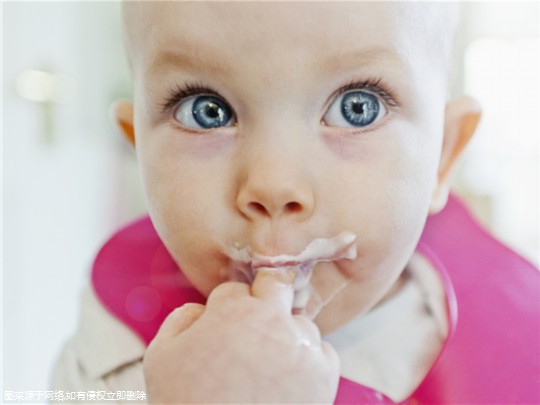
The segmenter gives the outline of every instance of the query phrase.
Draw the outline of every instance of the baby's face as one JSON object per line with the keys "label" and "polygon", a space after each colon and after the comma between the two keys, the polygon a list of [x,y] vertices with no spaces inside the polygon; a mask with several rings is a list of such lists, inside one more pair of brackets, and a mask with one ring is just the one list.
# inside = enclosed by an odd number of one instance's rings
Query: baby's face
{"label": "baby's face", "polygon": [[436,22],[426,23],[425,6],[394,3],[228,3],[140,2],[128,13],[134,80],[136,146],[152,219],[160,236],[188,278],[203,294],[209,294],[216,285],[231,279],[231,250],[245,248],[261,256],[297,255],[315,238],[331,238],[345,231],[355,234],[356,258],[320,263],[314,267],[311,283],[323,303],[315,319],[324,334],[336,329],[354,316],[367,311],[388,292],[410,258],[422,230],[437,179],[443,129],[446,81],[443,38],[436,38]]}

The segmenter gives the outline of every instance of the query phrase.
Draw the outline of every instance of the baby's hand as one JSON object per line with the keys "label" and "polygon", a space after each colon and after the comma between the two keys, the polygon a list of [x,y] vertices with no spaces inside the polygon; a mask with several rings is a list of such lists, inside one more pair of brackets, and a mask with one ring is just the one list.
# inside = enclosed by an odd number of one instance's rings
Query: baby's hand
{"label": "baby's hand", "polygon": [[339,360],[335,351],[327,342],[321,341],[320,333],[315,324],[303,316],[291,314],[293,291],[286,273],[260,271],[251,286],[242,283],[228,282],[220,285],[210,294],[206,306],[195,304],[184,305],[171,313],[148,348],[144,360],[144,370],[149,401],[157,403],[167,402],[174,403],[332,403],[336,394],[339,377]]}

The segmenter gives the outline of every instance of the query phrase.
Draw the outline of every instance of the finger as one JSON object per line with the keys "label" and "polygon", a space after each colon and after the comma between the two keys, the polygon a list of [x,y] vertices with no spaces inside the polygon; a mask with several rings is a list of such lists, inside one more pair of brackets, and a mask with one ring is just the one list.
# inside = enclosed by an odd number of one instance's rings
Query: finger
{"label": "finger", "polygon": [[314,343],[320,346],[322,338],[320,331],[316,324],[304,316],[302,315],[292,315],[295,321],[303,336],[305,336],[309,341]]}
{"label": "finger", "polygon": [[321,342],[321,347],[326,357],[334,370],[339,370],[340,368],[340,360],[339,356],[336,351],[331,344],[323,340]]}
{"label": "finger", "polygon": [[279,306],[289,312],[292,312],[294,293],[292,284],[295,276],[291,271],[271,269],[267,270],[262,269],[259,270],[251,287],[251,294],[255,297],[267,301],[272,302],[273,305]]}
{"label": "finger", "polygon": [[190,327],[202,314],[205,310],[205,305],[194,303],[187,303],[182,306],[177,308],[170,313],[162,324],[155,338],[156,339],[162,339],[173,338]]}
{"label": "finger", "polygon": [[226,300],[250,295],[250,290],[249,285],[241,282],[227,282],[220,284],[212,290],[208,297],[206,305],[210,308],[216,305],[220,305]]}

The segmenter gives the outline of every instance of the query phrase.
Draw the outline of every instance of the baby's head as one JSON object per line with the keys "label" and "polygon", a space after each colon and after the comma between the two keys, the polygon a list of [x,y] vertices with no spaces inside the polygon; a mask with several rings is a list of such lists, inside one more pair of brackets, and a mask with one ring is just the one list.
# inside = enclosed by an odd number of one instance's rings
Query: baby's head
{"label": "baby's head", "polygon": [[126,38],[134,85],[134,109],[128,102],[115,105],[117,120],[135,145],[153,223],[166,246],[192,283],[204,294],[230,278],[231,249],[247,247],[257,257],[298,254],[316,238],[332,238],[346,230],[355,235],[356,258],[316,263],[310,283],[323,304],[315,320],[324,333],[334,330],[355,315],[366,312],[389,291],[413,253],[428,214],[443,208],[448,192],[448,174],[479,120],[479,109],[473,100],[465,98],[447,104],[446,96],[455,13],[449,5],[417,3],[189,2],[130,2],[125,4]]}

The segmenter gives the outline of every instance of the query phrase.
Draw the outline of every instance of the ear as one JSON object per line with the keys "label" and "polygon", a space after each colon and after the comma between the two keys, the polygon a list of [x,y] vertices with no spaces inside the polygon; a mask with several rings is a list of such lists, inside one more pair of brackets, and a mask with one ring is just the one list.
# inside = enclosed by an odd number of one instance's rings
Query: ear
{"label": "ear", "polygon": [[437,183],[433,193],[429,213],[434,214],[440,212],[446,204],[449,195],[451,175],[463,151],[475,132],[481,117],[481,108],[478,102],[474,98],[464,96],[448,103],[446,107],[445,114],[444,135],[440,160]]}
{"label": "ear", "polygon": [[110,110],[110,114],[115,123],[117,124],[124,136],[130,143],[131,145],[135,146],[135,134],[133,120],[133,102],[126,100],[117,100],[111,105]]}

